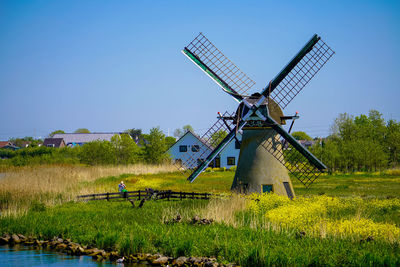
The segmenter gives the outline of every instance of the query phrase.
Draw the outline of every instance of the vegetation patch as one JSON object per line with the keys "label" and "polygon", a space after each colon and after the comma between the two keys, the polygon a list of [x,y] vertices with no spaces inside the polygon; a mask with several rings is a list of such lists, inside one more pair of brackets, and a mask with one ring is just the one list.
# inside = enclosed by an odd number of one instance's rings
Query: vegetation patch
{"label": "vegetation patch", "polygon": [[[255,195],[246,197],[229,193],[234,173],[229,171],[204,173],[192,184],[188,183],[185,176],[170,166],[131,165],[114,167],[54,166],[12,168],[0,182],[1,204],[0,235],[16,233],[48,240],[58,237],[87,246],[116,251],[121,255],[159,253],[176,259],[183,256],[216,258],[221,263],[233,262],[245,266],[294,265],[390,265],[395,266],[400,264],[399,228],[400,224],[400,205],[398,195],[400,183],[400,177],[384,173],[367,173],[322,175],[309,189],[305,189],[297,180],[292,180],[297,195],[294,200],[274,195]],[[141,209],[135,208],[127,201],[109,201],[75,202],[78,194],[114,192],[122,179],[130,191],[150,187],[154,189],[196,192],[211,192],[219,196],[210,200],[188,200],[178,201],[156,200],[146,201]],[[12,210],[16,205],[25,209]]]}

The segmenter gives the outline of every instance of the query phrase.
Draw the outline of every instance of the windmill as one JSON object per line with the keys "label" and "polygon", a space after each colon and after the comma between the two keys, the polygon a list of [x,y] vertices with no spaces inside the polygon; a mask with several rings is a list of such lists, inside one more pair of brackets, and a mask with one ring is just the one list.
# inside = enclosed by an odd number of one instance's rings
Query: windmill
{"label": "windmill", "polygon": [[[282,127],[288,120],[292,120],[291,129],[294,121],[299,116],[284,116],[282,111],[307,84],[332,56],[334,52],[315,34],[284,68],[260,92],[249,95],[249,91],[255,83],[215,47],[201,32],[191,43],[182,50],[187,57],[239,103],[236,112],[219,114],[218,119],[201,138],[205,143],[198,148],[195,155],[188,153],[183,167],[192,171],[188,179],[191,183],[206,169],[221,152],[240,132],[242,136],[240,152],[237,168],[231,190],[245,193],[256,192],[272,192],[292,198],[294,194],[293,187],[288,172],[297,178],[306,187],[310,186],[320,174],[326,170],[326,166],[304,147]],[[211,137],[221,131],[226,131],[227,135],[222,140],[218,142]]]}

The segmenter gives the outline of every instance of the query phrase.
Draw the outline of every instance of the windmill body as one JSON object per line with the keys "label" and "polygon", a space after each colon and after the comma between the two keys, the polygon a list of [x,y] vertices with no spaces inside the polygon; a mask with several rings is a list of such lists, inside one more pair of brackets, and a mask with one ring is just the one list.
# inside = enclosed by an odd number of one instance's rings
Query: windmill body
{"label": "windmill body", "polygon": [[[248,194],[249,193],[259,193],[272,192],[279,195],[283,195],[294,198],[294,190],[286,167],[280,162],[270,153],[263,146],[265,142],[273,143],[273,150],[283,152],[282,144],[279,139],[279,135],[270,127],[264,123],[258,123],[258,125],[250,126],[246,126],[242,128],[243,133],[239,158],[231,190],[236,192]],[[268,105],[267,101],[261,104],[259,109],[261,113],[266,114],[269,112],[274,119],[280,121],[280,117],[284,117],[282,111],[276,103],[271,100]],[[247,101],[251,103],[258,99],[257,93],[255,98],[248,97]],[[281,120],[281,125],[285,124],[285,120]],[[265,140],[267,136],[269,140]]]}
{"label": "windmill body", "polygon": [[[260,93],[254,93],[249,96],[247,92],[255,83],[219,51],[201,32],[182,52],[220,86],[223,90],[234,98],[240,104],[234,114],[224,113],[223,115],[219,114],[217,122],[201,138],[208,144],[198,150],[204,158],[200,162],[188,164],[187,169],[193,170],[187,180],[193,182],[201,172],[205,170],[228,144],[236,138],[237,133],[242,132],[242,140],[240,154],[237,168],[231,190],[244,193],[259,192],[257,193],[272,192],[290,197],[294,197],[293,187],[289,176],[289,172],[307,187],[318,177],[320,173],[326,171],[326,166],[291,136],[282,126],[289,120],[298,118],[297,114],[293,116],[284,116],[282,111],[305,86],[331,57],[334,53],[321,39],[318,35],[314,35],[296,55]],[[223,140],[213,144],[213,135],[222,130],[226,131],[227,135]]]}
{"label": "windmill body", "polygon": [[[258,193],[273,192],[280,195],[285,195],[291,198],[294,196],[292,184],[288,172],[286,168],[262,146],[266,135],[268,135],[271,129],[245,129],[243,132],[243,136],[238,164],[231,190],[241,193]],[[275,148],[273,149],[282,150],[279,140],[275,137],[270,138],[274,138]]]}

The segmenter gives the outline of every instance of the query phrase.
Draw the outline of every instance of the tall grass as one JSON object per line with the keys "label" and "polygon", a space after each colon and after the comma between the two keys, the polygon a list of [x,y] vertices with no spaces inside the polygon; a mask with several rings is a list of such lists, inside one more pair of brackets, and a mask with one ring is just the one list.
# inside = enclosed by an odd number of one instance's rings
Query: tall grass
{"label": "tall grass", "polygon": [[[84,203],[68,203],[42,211],[31,211],[27,214],[17,218],[7,217],[0,219],[0,233],[21,233],[25,235],[34,235],[43,238],[51,238],[58,236],[69,238],[83,245],[90,245],[102,248],[116,249],[123,253],[160,253],[171,256],[203,256],[214,257],[223,262],[235,262],[243,266],[280,266],[284,265],[297,266],[313,265],[336,266],[373,266],[380,265],[395,266],[400,264],[400,247],[380,240],[359,243],[347,238],[319,238],[307,235],[303,236],[296,235],[296,231],[274,231],[273,229],[253,228],[244,222],[236,227],[223,223],[216,223],[209,225],[195,225],[188,223],[187,219],[210,207],[220,205],[216,202],[208,205],[206,200],[184,200],[182,201],[149,201],[140,209],[133,209],[128,201],[116,202],[99,201]],[[178,212],[186,216],[182,222],[173,224],[163,224],[163,211],[168,209],[172,216]],[[227,212],[223,217],[229,219],[231,213]],[[219,202],[225,208],[229,202]],[[233,199],[233,204],[237,204],[238,199]],[[217,214],[210,212],[217,218]]]}
{"label": "tall grass", "polygon": [[[130,174],[139,175],[146,174],[176,171],[175,167],[171,165],[154,165],[136,164],[134,165],[112,166],[102,166],[90,167],[73,165],[69,166],[61,166],[53,165],[41,166],[11,167],[4,171],[3,175],[0,179],[0,211],[2,216],[7,215],[25,213],[30,207],[32,203],[41,203],[47,206],[51,206],[75,199],[77,195],[100,192],[101,188],[94,186],[87,186],[100,178],[111,175]],[[113,191],[117,191],[117,183],[112,185],[108,185],[109,189],[113,185]]]}

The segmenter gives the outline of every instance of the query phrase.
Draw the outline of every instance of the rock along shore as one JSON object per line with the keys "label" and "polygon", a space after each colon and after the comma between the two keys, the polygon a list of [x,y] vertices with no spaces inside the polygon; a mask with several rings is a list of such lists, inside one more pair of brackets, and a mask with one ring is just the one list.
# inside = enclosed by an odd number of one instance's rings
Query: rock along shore
{"label": "rock along shore", "polygon": [[0,239],[0,245],[14,245],[19,244],[29,246],[34,246],[38,248],[44,248],[66,253],[69,255],[77,255],[75,256],[86,255],[90,256],[97,261],[104,261],[108,260],[114,262],[120,262],[146,264],[154,266],[202,266],[219,267],[224,266],[228,267],[239,266],[231,263],[229,264],[222,264],[217,262],[215,258],[199,257],[182,257],[174,258],[165,256],[158,253],[156,254],[148,254],[140,253],[128,255],[122,255],[115,251],[108,251],[88,246],[81,246],[80,244],[73,242],[69,239],[64,239],[56,237],[50,240],[41,240],[34,237],[26,237],[21,234],[4,234]]}

